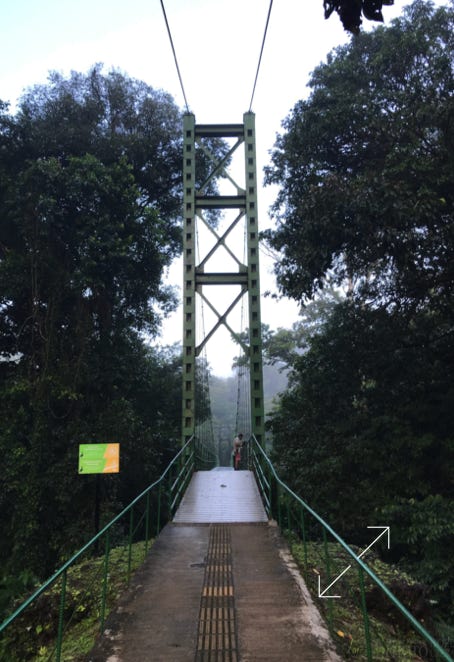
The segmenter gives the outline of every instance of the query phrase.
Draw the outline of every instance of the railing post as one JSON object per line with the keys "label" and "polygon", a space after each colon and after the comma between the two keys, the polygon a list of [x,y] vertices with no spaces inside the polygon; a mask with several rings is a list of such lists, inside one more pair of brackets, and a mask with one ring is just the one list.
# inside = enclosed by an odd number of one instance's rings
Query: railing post
{"label": "railing post", "polygon": [[150,493],[148,490],[146,497],[146,507],[145,530],[145,557],[146,555],[148,550],[149,536],[150,514]]}
{"label": "railing post", "polygon": [[128,548],[128,556],[127,579],[127,585],[129,586],[130,582],[131,572],[132,545],[133,533],[133,526],[134,520],[133,507],[131,507],[130,512],[129,525]]}
{"label": "railing post", "polygon": [[276,492],[277,497],[278,517],[278,524],[280,529],[282,529],[282,523],[281,502],[281,490],[280,485],[278,482]]}
{"label": "railing post", "polygon": [[58,627],[56,649],[56,662],[60,662],[61,658],[61,654],[63,633],[63,623],[66,595],[67,573],[66,569],[62,574],[62,584],[60,596],[60,603],[59,612]]}
{"label": "railing post", "polygon": [[278,484],[273,475],[270,469],[269,471],[270,496],[271,514],[278,522],[279,518],[279,493]]}
{"label": "railing post", "polygon": [[109,564],[110,544],[110,530],[106,531],[105,548],[104,565],[103,580],[102,595],[101,599],[100,622],[100,632],[102,632],[104,628],[106,605],[107,595],[108,573]]}
{"label": "railing post", "polygon": [[173,480],[172,471],[169,472],[169,473],[167,489],[167,521],[170,521],[172,517],[171,507],[172,499],[172,484]]}
{"label": "railing post", "polygon": [[159,482],[158,497],[157,517],[156,536],[159,535],[160,529],[161,508],[162,488],[161,482],[160,484]]}
{"label": "railing post", "polygon": [[287,529],[290,534],[291,528],[291,511],[290,500],[287,494],[285,492],[284,495],[286,508],[287,522]]}
{"label": "railing post", "polygon": [[308,559],[307,558],[307,550],[306,531],[305,524],[304,507],[300,505],[301,511],[301,525],[302,535],[304,554],[304,561],[305,571],[307,572]]}
{"label": "railing post", "polygon": [[[329,584],[331,581],[331,574],[330,559],[327,540],[326,529],[322,526],[323,534],[323,543],[325,558],[325,562],[327,577],[327,583]],[[328,600],[328,621],[330,632],[333,628],[333,609],[332,600]]]}
{"label": "railing post", "polygon": [[358,566],[359,581],[360,585],[361,604],[361,608],[363,616],[364,624],[364,631],[366,646],[366,653],[368,662],[372,662],[373,658],[372,655],[372,651],[370,631],[370,626],[365,595],[364,577],[364,573],[362,568]]}

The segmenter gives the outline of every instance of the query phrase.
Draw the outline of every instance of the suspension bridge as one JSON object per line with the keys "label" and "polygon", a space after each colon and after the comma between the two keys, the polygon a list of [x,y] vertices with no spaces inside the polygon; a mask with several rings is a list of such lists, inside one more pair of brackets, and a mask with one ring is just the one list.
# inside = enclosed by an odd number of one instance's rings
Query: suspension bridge
{"label": "suspension bridge", "polygon": [[[401,602],[363,560],[364,553],[352,548],[305,502],[280,479],[266,451],[263,388],[255,118],[252,105],[272,5],[271,1],[249,109],[241,123],[200,125],[189,110],[164,6],[161,2],[186,106],[183,124],[183,290],[182,447],[162,475],[47,580],[0,625],[0,653],[4,662],[23,662],[27,660],[106,662],[168,661],[225,662],[324,662],[352,659],[372,661],[453,660],[409,607]],[[210,391],[205,346],[220,327],[225,327],[238,345],[240,355],[236,427],[246,435],[239,469],[219,465],[219,451],[204,394]],[[27,613],[37,614],[50,601],[57,604],[54,618],[47,623],[49,644],[45,649],[35,646],[44,626],[21,627]],[[68,647],[68,636],[89,607],[92,641],[86,653]],[[377,590],[386,604],[387,622],[380,619],[371,607],[370,596]],[[120,565],[114,551],[120,549],[126,569],[121,591],[114,579]],[[16,632],[28,641],[23,659],[13,656]],[[211,173],[202,181],[196,169],[201,155],[212,163]],[[355,635],[345,631],[346,610],[358,612]],[[385,622],[405,623],[397,635]],[[225,146],[221,156],[214,156],[213,141]],[[85,583],[74,568],[84,568],[89,578]],[[231,321],[239,308],[239,329]],[[225,291],[230,299],[226,305],[219,291]],[[238,237],[243,241],[242,255],[238,254]],[[212,320],[206,329],[207,310]],[[346,574],[356,577],[346,584]],[[226,190],[217,190],[218,180]]]}
{"label": "suspension bridge", "polygon": [[[158,480],[152,484],[41,586],[0,626],[2,659],[8,662],[43,659],[60,661],[121,662],[151,661],[258,662],[270,660],[325,662],[353,658],[360,660],[453,660],[405,604],[399,600],[361,558],[366,553],[351,549],[312,508],[281,481],[267,454],[264,426],[254,115],[248,111],[242,124],[198,126],[192,113],[184,116],[183,176],[184,182],[184,279],[182,401],[182,448]],[[206,403],[199,414],[207,363],[202,354],[208,340],[222,324],[227,327],[243,352],[241,375],[248,374],[248,389],[237,400],[243,411],[235,417],[246,435],[239,470],[219,466],[219,454]],[[67,635],[90,603],[97,633],[95,646],[83,657],[66,646]],[[27,611],[38,615],[47,598],[58,602],[55,619],[46,624],[51,644],[43,650],[34,643],[44,626],[20,628]],[[243,182],[225,174],[234,191],[220,194],[209,185],[218,173],[224,173],[234,153],[242,147],[244,160]],[[386,612],[406,624],[400,635],[389,637],[389,628],[370,608],[370,596],[378,590],[386,603]],[[229,313],[246,298],[249,329],[238,332],[231,325]],[[123,595],[119,597],[115,583],[116,559],[113,552],[121,547],[127,568]],[[210,331],[198,329],[196,298],[209,307],[216,319]],[[242,260],[229,248],[228,237],[242,222],[245,248]],[[212,160],[212,174],[200,183],[196,169],[198,149]],[[358,613],[360,635],[345,633],[345,602]],[[206,289],[229,287],[232,299],[224,312]],[[212,227],[206,217],[206,210],[231,214],[223,231]],[[215,158],[208,147],[211,140],[220,138],[233,143],[222,157]],[[17,630],[28,641],[26,658],[13,657]],[[74,568],[91,568],[97,562],[98,571],[85,586]],[[219,271],[216,255],[222,248],[235,268]],[[203,228],[213,237],[210,249],[197,240]],[[298,555],[296,564],[281,533],[286,532]],[[347,574],[356,574],[354,589],[344,583]],[[133,577],[137,549],[143,564]],[[101,545],[105,548],[103,558],[94,560]]]}

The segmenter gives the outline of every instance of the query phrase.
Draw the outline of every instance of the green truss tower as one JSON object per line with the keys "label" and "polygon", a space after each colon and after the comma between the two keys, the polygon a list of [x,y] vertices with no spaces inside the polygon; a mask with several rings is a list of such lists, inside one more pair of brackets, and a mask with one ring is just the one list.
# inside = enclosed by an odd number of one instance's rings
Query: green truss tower
{"label": "green truss tower", "polygon": [[[194,115],[189,113],[184,116],[183,184],[184,188],[183,263],[184,274],[183,287],[183,444],[195,433],[196,394],[195,390],[196,372],[196,360],[204,346],[220,326],[224,325],[230,333],[240,344],[249,360],[250,372],[250,396],[251,430],[260,444],[264,445],[264,414],[259,261],[259,240],[257,210],[257,188],[255,134],[255,116],[251,111],[243,115],[243,124],[215,125],[196,124]],[[196,297],[201,297],[218,320],[198,345],[196,338]],[[228,315],[247,295],[248,307],[249,337],[247,345],[229,323]],[[212,285],[236,286],[238,292],[224,312],[219,312],[218,307],[210,298],[209,291]],[[207,222],[204,216],[208,210],[231,210],[236,215],[222,235],[218,234]],[[229,235],[240,222],[245,224],[246,244],[246,260],[240,261],[228,245]],[[227,171],[227,166],[233,155],[242,146],[244,150],[244,182],[239,186]],[[236,267],[229,271],[209,271],[207,264],[220,249],[227,252]],[[236,191],[234,195],[213,195],[208,193],[210,183],[219,174],[230,181]],[[214,237],[214,244],[204,257],[197,255],[197,235],[201,223]],[[204,182],[198,183],[196,152],[200,149],[208,156],[212,164],[211,172]],[[226,156],[218,159],[209,151],[207,139],[224,139],[233,143]]]}

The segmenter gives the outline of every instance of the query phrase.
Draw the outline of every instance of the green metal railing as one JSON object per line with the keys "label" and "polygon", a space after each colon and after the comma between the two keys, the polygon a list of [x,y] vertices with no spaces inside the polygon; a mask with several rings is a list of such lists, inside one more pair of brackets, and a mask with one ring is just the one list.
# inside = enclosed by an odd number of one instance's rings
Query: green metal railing
{"label": "green metal railing", "polygon": [[218,455],[212,443],[207,442],[201,437],[197,436],[196,451],[196,466],[198,470],[209,470],[218,466]]}
{"label": "green metal railing", "polygon": [[[331,633],[345,638],[346,654],[347,658],[362,659],[371,662],[385,661],[424,660],[453,662],[453,658],[433,637],[387,587],[379,578],[327,523],[279,478],[270,460],[256,439],[252,437],[248,444],[248,459],[250,468],[254,473],[269,518],[276,520],[281,530],[289,531],[289,537],[296,536],[303,553],[300,560],[308,587],[320,600],[319,604],[324,608]],[[350,573],[356,569],[358,575],[357,586],[350,597],[355,600],[362,618],[363,642],[349,641],[342,629],[342,618],[346,618],[343,600],[327,596],[321,599],[319,577],[323,577],[324,586],[332,587],[331,592],[351,591],[351,581],[347,583],[342,577],[346,572],[346,563]],[[395,620],[404,621],[413,636],[405,635],[403,645],[387,641],[381,621],[374,616],[367,604],[367,588],[381,593],[386,601],[388,617],[392,611],[399,617]],[[420,640],[415,645],[414,635]],[[313,567],[318,564],[321,570]]]}
{"label": "green metal railing", "polygon": [[[148,551],[151,540],[173,516],[189,483],[194,470],[207,467],[212,460],[209,449],[191,438],[182,448],[159,478],[145,490],[83,547],[75,554],[7,618],[0,626],[4,646],[9,626],[20,619],[26,610],[31,610],[42,597],[52,592],[57,593],[59,605],[57,623],[45,625],[55,635],[50,651],[34,650],[35,644],[32,640],[35,634],[42,631],[43,625],[31,629],[31,640],[27,648],[27,660],[39,655],[40,659],[61,661],[65,633],[71,623],[77,620],[78,610],[84,609],[83,604],[89,592],[92,597],[94,588],[93,584],[99,583],[98,604],[96,610],[98,617],[99,631],[103,631],[108,609],[109,584],[113,568],[111,556],[112,546],[123,546],[126,557],[126,583],[129,584],[132,572],[132,551],[134,542],[140,541],[143,546],[143,561]],[[97,549],[101,543],[104,547],[103,561],[99,564],[98,582],[91,580],[91,585],[83,591],[79,589],[80,577],[75,594],[80,596],[80,603],[68,602],[68,584],[71,580],[71,568],[83,561],[93,565]],[[11,651],[9,659],[14,659]]]}

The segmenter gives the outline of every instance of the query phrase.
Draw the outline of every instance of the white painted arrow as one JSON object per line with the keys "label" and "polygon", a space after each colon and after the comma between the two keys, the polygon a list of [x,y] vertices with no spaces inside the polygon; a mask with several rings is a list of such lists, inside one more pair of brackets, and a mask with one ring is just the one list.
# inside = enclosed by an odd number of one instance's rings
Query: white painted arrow
{"label": "white painted arrow", "polygon": [[[341,598],[341,595],[326,595],[327,591],[353,566],[350,565],[342,571],[322,592],[321,589],[321,584],[320,575],[318,575],[318,598],[331,599]],[[372,546],[387,532],[388,541],[387,546],[390,550],[390,526],[369,526],[366,528],[373,529],[383,529],[382,531],[373,542],[356,557],[357,559],[361,559]]]}

